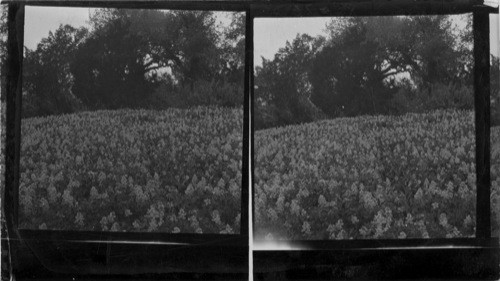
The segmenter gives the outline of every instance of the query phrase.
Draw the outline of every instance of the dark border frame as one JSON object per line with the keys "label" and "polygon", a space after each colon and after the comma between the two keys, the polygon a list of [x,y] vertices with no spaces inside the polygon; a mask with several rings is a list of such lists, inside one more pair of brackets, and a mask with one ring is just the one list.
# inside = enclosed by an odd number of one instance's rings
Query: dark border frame
{"label": "dark border frame", "polygon": [[87,0],[6,0],[2,2],[9,4],[13,3],[37,6],[95,7],[130,8],[147,8],[207,10],[232,11],[247,11],[252,10],[253,17],[281,17],[314,16],[338,16],[343,15],[360,16],[377,15],[442,14],[454,14],[472,12],[473,7],[480,7],[487,10],[491,13],[497,13],[496,9],[483,5],[483,0],[356,0]]}
{"label": "dark border frame", "polygon": [[[486,7],[473,5],[469,11],[473,13],[473,26],[474,48],[473,53],[475,62],[473,71],[474,81],[474,109],[475,113],[476,171],[477,188],[476,205],[476,237],[468,240],[471,245],[475,244],[482,239],[491,239],[491,220],[490,195],[491,191],[490,170],[490,66],[489,14],[493,12]],[[319,248],[315,245],[321,244],[325,247],[334,249],[349,247],[347,248],[364,247],[397,247],[408,244],[399,239],[386,239],[370,240],[332,240],[325,244],[323,240],[293,240],[289,242],[295,245],[301,245],[305,248]],[[462,243],[465,239],[404,239],[414,245],[438,244],[443,243],[448,245],[454,241]],[[446,14],[450,13],[439,11],[435,13],[422,13],[418,8],[416,13],[393,14],[397,15],[425,15]],[[365,11],[361,11],[360,14],[356,13],[343,16],[371,16]],[[255,157],[252,152],[252,178],[254,174]],[[254,93],[252,87],[252,118],[254,115],[254,106],[253,101]],[[254,142],[254,134],[255,130],[252,119],[252,145]],[[292,16],[296,16],[297,10],[291,9]],[[308,17],[311,10],[306,10]],[[252,189],[252,196],[256,191]],[[452,12],[463,11],[459,9]],[[384,9],[382,15],[386,15]],[[253,18],[261,18],[259,15]]]}
{"label": "dark border frame", "polygon": [[[271,9],[264,4],[254,5],[253,18],[280,17],[345,16],[429,15],[473,13],[474,57],[474,89],[477,193],[476,200],[476,236],[472,238],[458,238],[351,240],[293,240],[276,242],[289,248],[288,250],[258,250],[254,252],[254,264],[257,280],[277,279],[281,280],[296,279],[322,280],[335,278],[350,279],[366,278],[401,279],[431,278],[488,279],[495,280],[500,277],[499,240],[491,237],[491,223],[490,194],[491,190],[490,171],[490,75],[489,15],[499,13],[497,10],[482,5],[483,1],[449,1],[414,1],[415,7],[405,6],[404,0],[399,3],[375,0],[365,4],[365,10],[358,5],[362,1],[354,1],[339,8],[332,1],[323,5],[304,1],[299,4],[275,4],[275,9]],[[252,87],[252,152],[254,151],[254,95]],[[252,182],[254,182],[255,157],[252,153]],[[252,186],[252,196],[255,196],[255,186]],[[432,6],[439,2],[443,6]]]}
{"label": "dark border frame", "polygon": [[[34,275],[46,277],[55,274],[83,274],[132,275],[156,273],[177,276],[179,271],[189,278],[196,276],[208,279],[215,277],[228,277],[232,279],[245,279],[248,275],[248,239],[249,227],[248,220],[249,184],[248,180],[249,154],[249,87],[244,87],[243,114],[241,215],[240,234],[152,233],[138,232],[80,231],[40,230],[18,229],[19,182],[21,131],[23,42],[24,30],[24,15],[26,3],[9,2],[8,28],[6,102],[6,170],[4,206],[6,217],[6,230],[7,242],[4,248],[10,249],[11,271],[23,277],[35,267],[42,269]],[[152,8],[141,1],[119,6],[125,8]],[[218,6],[203,7],[193,6],[189,10],[198,10],[225,11]],[[82,2],[77,5],[66,5],[76,3],[58,2],[56,6],[93,7]],[[244,84],[248,85],[250,69],[245,57],[245,75]],[[156,8],[179,9],[183,7],[176,5],[161,5]],[[107,7],[106,2],[101,2],[95,7]],[[233,11],[246,13],[246,8]],[[37,2],[43,6],[51,6],[50,4]]]}
{"label": "dark border frame", "polygon": [[[236,237],[225,235],[178,235],[130,233],[18,230],[13,215],[17,213],[18,201],[20,133],[20,125],[22,56],[24,13],[24,6],[102,7],[236,11],[246,12],[245,103],[244,123],[251,129],[244,132],[243,154],[253,153],[254,127],[253,114],[253,19],[259,17],[409,15],[474,13],[475,62],[475,68],[476,154],[478,187],[477,222],[476,238],[449,239],[367,240],[345,241],[289,241],[300,250],[284,251],[254,251],[254,270],[256,278],[308,279],[372,277],[379,278],[466,278],[499,279],[499,266],[498,240],[492,239],[489,224],[490,208],[482,204],[489,201],[490,184],[489,177],[489,100],[485,94],[489,91],[489,59],[488,15],[499,11],[482,5],[482,0],[289,0],[171,0],[66,1],[48,0],[11,0],[4,3],[9,4],[9,30],[7,90],[6,183],[4,206],[7,222],[7,245],[10,250],[10,271],[26,277],[55,276],[53,272],[60,272],[62,276],[114,274],[138,276],[145,276],[149,273],[168,273],[180,278],[199,277],[209,279],[218,278],[246,279],[248,258],[248,225],[242,223],[249,220],[243,209],[248,206],[249,176],[253,179],[254,161],[248,166],[248,159],[243,158],[242,222],[241,234]],[[194,264],[199,265],[198,270],[191,269]],[[210,271],[216,275],[204,275]],[[248,176],[248,167],[253,172]]]}

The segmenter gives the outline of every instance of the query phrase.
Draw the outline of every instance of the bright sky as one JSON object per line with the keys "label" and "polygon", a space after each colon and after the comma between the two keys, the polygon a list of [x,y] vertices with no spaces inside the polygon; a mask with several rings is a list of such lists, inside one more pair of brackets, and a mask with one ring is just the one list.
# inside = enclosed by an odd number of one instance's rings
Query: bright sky
{"label": "bright sky", "polygon": [[24,41],[24,45],[30,49],[35,49],[38,43],[44,38],[48,36],[49,31],[54,31],[58,28],[60,24],[68,24],[74,27],[84,26],[88,27],[89,14],[91,9],[85,8],[50,7],[37,7],[27,6],[25,12],[25,22]]}
{"label": "bright sky", "polygon": [[255,19],[254,24],[254,61],[255,65],[261,65],[261,56],[267,59],[272,59],[279,49],[285,46],[286,41],[293,41],[297,34],[301,34],[306,33],[313,37],[320,35],[326,36],[325,28],[331,18],[311,17],[313,18],[281,18],[277,19],[269,18],[265,18]]}
{"label": "bright sky", "polygon": [[[278,50],[285,45],[286,41],[292,41],[298,33],[306,33],[312,36],[321,35],[326,35],[325,25],[331,18],[280,18],[276,19],[266,18],[256,19],[254,23],[254,61],[256,65],[261,65],[261,56],[271,59]],[[25,37],[25,46],[33,50],[40,40],[48,35],[49,31],[53,31],[57,29],[60,24],[69,24],[75,27],[88,26],[88,20],[91,9],[85,8],[34,7],[26,7]],[[499,29],[498,15],[493,15],[490,17],[491,37],[491,52],[498,55],[499,37],[498,33]],[[456,23],[460,26],[460,21],[456,19]],[[223,22],[225,20],[220,17]]]}

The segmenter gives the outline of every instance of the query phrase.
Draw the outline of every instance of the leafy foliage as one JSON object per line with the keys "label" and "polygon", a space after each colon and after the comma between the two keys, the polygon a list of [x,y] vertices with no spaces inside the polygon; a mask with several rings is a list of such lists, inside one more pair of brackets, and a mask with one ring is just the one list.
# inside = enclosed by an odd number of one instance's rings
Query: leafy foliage
{"label": "leafy foliage", "polygon": [[[263,60],[262,67],[256,69],[256,128],[263,128],[308,122],[328,117],[350,117],[368,114],[392,114],[401,112],[401,108],[394,108],[393,99],[405,99],[397,92],[409,90],[430,95],[449,92],[434,89],[440,84],[449,86],[452,90],[468,88],[472,86],[472,66],[473,62],[471,45],[470,26],[460,33],[452,24],[449,16],[369,17],[334,18],[327,27],[328,38],[299,35],[276,54],[273,60]],[[443,104],[440,100],[447,97],[433,97],[436,102]],[[456,102],[445,102],[455,106]],[[427,110],[433,110],[431,105]]]}
{"label": "leafy foliage", "polygon": [[[179,89],[175,94],[183,89],[194,89],[205,82],[222,87],[214,92],[227,92],[227,84],[234,88],[242,87],[243,79],[244,16],[240,13],[232,14],[233,21],[238,26],[221,31],[217,29],[214,13],[206,11],[171,11],[124,9],[98,9],[90,16],[91,31],[74,28],[68,25],[62,26],[54,33],[43,39],[36,50],[26,50],[24,81],[24,116],[29,117],[65,113],[71,113],[85,110],[131,108],[149,108],[152,101],[158,100],[154,93],[161,86]],[[192,103],[188,106],[193,106],[200,103]]]}
{"label": "leafy foliage", "polygon": [[377,17],[375,18],[349,18],[342,21],[332,21],[329,27],[331,34],[323,49],[318,54],[314,61],[311,77],[311,82],[313,89],[311,100],[330,116],[353,116],[363,114],[388,113],[387,102],[394,93],[395,84],[394,76],[408,70],[406,62],[406,53],[402,31],[405,21],[398,17]]}
{"label": "leafy foliage", "polygon": [[413,89],[410,87],[402,87],[392,99],[393,112],[401,114],[412,112],[422,113],[434,110],[443,109],[451,109],[474,110],[474,95],[472,87],[468,87],[464,85],[456,85],[450,84],[446,85],[441,83],[436,83],[429,86],[428,90]]}
{"label": "leafy foliage", "polygon": [[35,51],[25,49],[25,59],[23,65],[23,116],[27,117],[32,116],[43,116],[53,114],[70,113],[82,106],[78,99],[72,94],[72,89],[74,77],[70,71],[70,64],[69,62],[84,39],[87,35],[87,29],[76,29],[68,25],[61,25],[54,33],[50,32],[48,37],[43,39],[38,45]]}
{"label": "leafy foliage", "polygon": [[226,80],[235,83],[239,83],[243,84],[245,56],[245,38],[246,28],[245,24],[246,17],[244,13],[235,13],[237,12],[231,14],[231,24],[222,31],[219,35],[219,48],[222,52],[221,56],[223,63],[221,74]]}
{"label": "leafy foliage", "polygon": [[[443,84],[456,83],[472,84],[472,67],[469,66],[473,64],[472,49],[463,47],[472,43],[472,37],[455,35],[451,20],[449,16],[420,16],[416,17],[409,17],[403,33],[407,34],[405,43],[410,50],[409,55],[412,57],[410,62],[412,75],[418,84],[425,88],[438,82]],[[472,26],[467,25],[464,29],[458,31],[464,33],[472,32]]]}
{"label": "leafy foliage", "polygon": [[154,88],[154,81],[148,81],[146,74],[151,70],[149,66],[153,63],[148,61],[148,38],[141,33],[134,31],[133,15],[140,17],[139,12],[129,12],[125,10],[114,10],[112,14],[94,30],[77,51],[71,62],[71,72],[75,77],[73,91],[76,96],[92,109],[100,108],[115,109],[122,107],[140,107],[150,96]]}
{"label": "leafy foliage", "polygon": [[159,108],[165,108],[169,107],[180,108],[188,108],[194,106],[209,105],[213,105],[225,107],[240,107],[243,103],[243,87],[239,84],[227,82],[222,82],[199,80],[190,85],[174,85],[166,83],[162,83],[155,91],[152,98],[152,107]]}
{"label": "leafy foliage", "polygon": [[[291,43],[287,42],[286,46],[280,49],[272,61],[263,59],[263,66],[256,69],[256,87],[255,91],[256,109],[256,127],[257,129],[284,124],[289,124],[313,121],[322,115],[318,108],[310,102],[311,90],[309,71],[315,53],[324,40],[321,38],[316,39],[304,34],[295,38]],[[262,117],[266,115],[272,116],[273,121]]]}
{"label": "leafy foliage", "polygon": [[20,228],[36,229],[115,231],[146,231],[195,233],[239,233],[240,224],[242,129],[242,110],[210,107],[198,107],[186,110],[174,109],[163,111],[133,110],[101,111],[37,118],[23,119],[22,126],[20,198]]}

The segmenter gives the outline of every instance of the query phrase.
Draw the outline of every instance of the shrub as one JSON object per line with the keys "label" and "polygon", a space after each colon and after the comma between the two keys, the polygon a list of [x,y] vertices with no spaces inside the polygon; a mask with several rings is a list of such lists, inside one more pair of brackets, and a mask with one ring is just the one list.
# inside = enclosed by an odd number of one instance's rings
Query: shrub
{"label": "shrub", "polygon": [[257,130],[273,127],[279,126],[279,122],[278,117],[276,113],[277,110],[275,106],[257,100],[254,103],[254,129]]}
{"label": "shrub", "polygon": [[440,84],[433,84],[430,90],[431,96],[427,110],[445,109],[449,109],[472,110],[474,107],[474,97],[473,88],[462,85],[457,86]]}
{"label": "shrub", "polygon": [[446,109],[453,109],[470,110],[474,108],[474,97],[472,87],[468,87],[463,85],[457,85],[436,83],[425,89],[412,89],[407,86],[401,88],[395,95],[392,100],[394,111],[398,114],[404,114],[410,112],[417,113],[421,113],[435,110]]}
{"label": "shrub", "polygon": [[327,117],[320,108],[315,105],[307,98],[300,95],[292,105],[285,106],[281,104],[276,104],[275,101],[267,101],[258,97],[254,101],[254,129],[259,130],[274,127],[306,123],[321,120]]}
{"label": "shrub", "polygon": [[243,87],[234,83],[199,80],[191,84],[185,85],[173,85],[170,83],[165,83],[159,86],[153,95],[153,100],[152,104],[157,108],[160,106],[164,108],[168,107],[181,108],[187,108],[195,106],[202,106],[215,105],[225,107],[243,107]]}

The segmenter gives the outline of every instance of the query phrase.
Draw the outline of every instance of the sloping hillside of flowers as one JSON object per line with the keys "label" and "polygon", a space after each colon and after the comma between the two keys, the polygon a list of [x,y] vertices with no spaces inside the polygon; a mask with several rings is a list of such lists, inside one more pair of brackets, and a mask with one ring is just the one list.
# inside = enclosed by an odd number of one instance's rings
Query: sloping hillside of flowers
{"label": "sloping hillside of flowers", "polygon": [[[475,234],[475,203],[476,193],[474,121],[473,111],[437,111],[426,114],[407,114],[403,116],[368,116],[327,120],[306,124],[257,131],[255,137],[255,173],[256,239],[370,239],[470,237]],[[493,150],[493,178],[492,210],[499,210],[500,180],[500,156],[498,144]],[[500,140],[500,131],[498,127],[492,129],[493,139]]]}
{"label": "sloping hillside of flowers", "polygon": [[239,233],[240,218],[242,147],[242,110],[210,107],[199,107],[186,110],[172,109],[161,111],[135,110],[100,111],[22,120],[21,180],[20,185],[20,227],[34,229],[171,232],[176,233]]}
{"label": "sloping hillside of flowers", "polygon": [[[492,228],[492,237],[500,237],[500,126],[496,126],[491,128],[491,135],[490,139],[491,147],[491,170],[490,168],[491,176],[491,210],[492,218],[491,216]],[[498,119],[497,124],[500,123],[499,121]]]}

